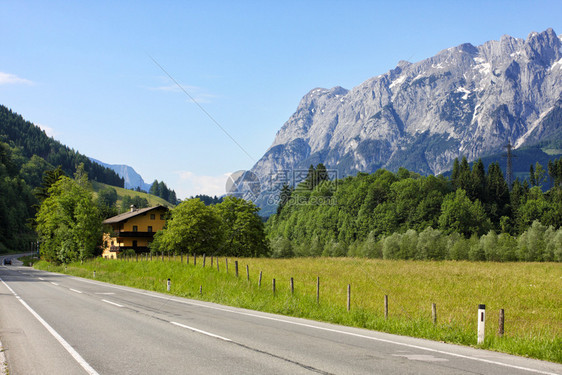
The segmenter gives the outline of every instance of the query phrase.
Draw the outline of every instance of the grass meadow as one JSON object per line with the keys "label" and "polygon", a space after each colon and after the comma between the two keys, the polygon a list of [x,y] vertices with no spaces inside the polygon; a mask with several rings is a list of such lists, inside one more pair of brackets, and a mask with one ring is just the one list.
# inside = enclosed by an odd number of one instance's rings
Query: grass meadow
{"label": "grass meadow", "polygon": [[[196,266],[190,256],[188,265],[177,256],[152,259],[111,260],[99,259],[65,266],[54,266],[45,262],[39,262],[34,266],[41,269],[92,278],[95,269],[97,280],[251,309],[323,321],[410,336],[472,346],[562,363],[562,265],[558,263],[514,263],[435,261],[397,261],[355,258],[306,258],[278,259],[260,258],[228,259],[228,273],[226,269],[227,260],[223,257],[217,258],[206,257],[204,268],[202,257],[198,257]],[[486,338],[484,344],[477,346],[477,310],[479,304],[486,304]],[[498,331],[499,309],[505,310],[505,334],[499,338]],[[432,320],[432,303],[436,304],[437,318],[436,325]],[[384,314],[384,295],[388,296],[388,319]],[[347,309],[347,292],[350,284],[350,310]],[[171,279],[171,292],[166,291],[166,280]],[[319,302],[317,302],[317,277],[320,281]],[[294,280],[294,293],[291,293],[290,278]],[[235,276],[235,262],[238,262],[238,277]],[[273,291],[273,279],[275,279],[275,295]]]}

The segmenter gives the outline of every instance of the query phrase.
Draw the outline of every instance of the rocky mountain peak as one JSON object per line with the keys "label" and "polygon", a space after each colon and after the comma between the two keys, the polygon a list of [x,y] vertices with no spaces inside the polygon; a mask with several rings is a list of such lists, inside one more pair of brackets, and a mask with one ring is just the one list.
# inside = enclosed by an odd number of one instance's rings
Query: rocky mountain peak
{"label": "rocky mountain peak", "polygon": [[540,33],[532,33],[524,40],[506,35],[478,46],[467,43],[443,50],[434,56],[418,62],[401,61],[387,73],[371,78],[350,90],[339,87],[329,89],[315,88],[303,97],[294,113],[278,132],[271,147],[251,170],[259,176],[266,176],[277,170],[292,170],[323,162],[328,168],[337,169],[340,177],[358,172],[371,172],[382,167],[395,170],[402,166],[423,174],[438,174],[449,169],[455,157],[466,156],[470,161],[487,154],[500,152],[508,142],[521,146],[528,140],[536,141],[556,130],[542,125],[550,111],[556,110],[562,91],[562,59],[561,40],[551,28]]}
{"label": "rocky mountain peak", "polygon": [[530,33],[525,42],[524,51],[526,56],[531,60],[535,61],[543,66],[549,66],[556,60],[560,59],[562,53],[561,48],[561,42],[552,28],[550,28],[540,33],[534,32]]}

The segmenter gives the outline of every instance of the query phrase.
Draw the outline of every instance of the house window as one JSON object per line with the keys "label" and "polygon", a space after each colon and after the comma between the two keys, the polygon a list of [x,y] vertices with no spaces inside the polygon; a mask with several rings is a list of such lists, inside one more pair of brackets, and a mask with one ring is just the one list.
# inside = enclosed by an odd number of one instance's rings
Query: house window
{"label": "house window", "polygon": [[135,239],[133,242],[133,248],[135,248],[136,250],[137,246],[137,242]]}
{"label": "house window", "polygon": [[150,216],[150,220],[155,220],[155,214],[151,214]]}
{"label": "house window", "polygon": [[137,232],[138,230],[138,228],[135,224],[133,227],[133,232]]}
{"label": "house window", "polygon": [[160,220],[164,220],[164,214],[160,214]]}
{"label": "house window", "polygon": [[152,231],[152,226],[148,226],[148,232],[151,233]]}

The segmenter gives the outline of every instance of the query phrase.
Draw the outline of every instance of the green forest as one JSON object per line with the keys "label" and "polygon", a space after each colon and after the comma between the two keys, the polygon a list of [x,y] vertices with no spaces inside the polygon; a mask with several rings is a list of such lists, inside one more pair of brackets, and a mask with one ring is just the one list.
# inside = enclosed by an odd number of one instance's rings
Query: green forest
{"label": "green forest", "polygon": [[530,181],[517,179],[510,190],[497,163],[491,163],[486,171],[481,159],[471,166],[464,157],[460,162],[455,160],[451,177],[420,176],[401,167],[396,173],[381,169],[372,174],[360,173],[356,176],[334,181],[325,178],[325,167],[321,164],[310,169],[306,180],[294,188],[285,185],[280,194],[277,214],[271,216],[265,225],[273,257],[310,256],[360,256],[391,259],[435,259],[511,261],[562,261],[562,159],[550,162],[546,169],[539,164],[530,167]]}

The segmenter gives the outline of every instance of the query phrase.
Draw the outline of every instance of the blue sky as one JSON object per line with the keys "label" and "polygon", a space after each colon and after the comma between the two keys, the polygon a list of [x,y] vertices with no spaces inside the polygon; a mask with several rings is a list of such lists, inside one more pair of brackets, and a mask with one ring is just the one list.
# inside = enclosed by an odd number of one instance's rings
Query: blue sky
{"label": "blue sky", "polygon": [[[542,31],[549,27],[562,34],[562,1],[556,1],[232,1],[9,1],[0,2],[0,32],[2,43],[0,58],[0,102],[43,128],[56,139],[84,154],[111,164],[129,164],[148,182],[164,180],[182,199],[197,194],[222,194],[228,174],[238,170],[250,169],[271,144],[277,131],[295,110],[301,98],[313,88],[340,86],[350,89],[368,79],[394,68],[399,60],[418,61],[434,55],[441,50],[467,42],[478,45],[506,34],[525,39],[531,31]],[[196,105],[173,82],[151,59],[155,60],[243,147],[243,151]]]}

